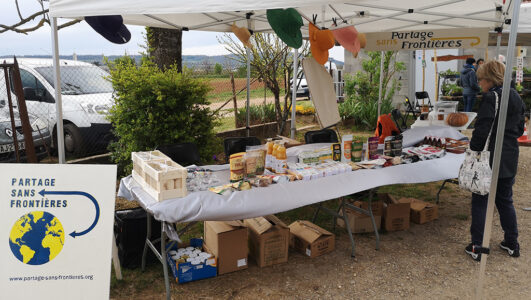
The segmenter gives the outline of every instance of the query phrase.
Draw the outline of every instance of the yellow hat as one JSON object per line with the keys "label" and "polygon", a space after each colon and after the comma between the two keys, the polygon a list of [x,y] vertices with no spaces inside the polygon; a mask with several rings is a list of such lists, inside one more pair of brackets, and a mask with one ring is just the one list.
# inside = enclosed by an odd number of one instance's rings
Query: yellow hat
{"label": "yellow hat", "polygon": [[365,33],[358,33],[358,39],[360,43],[360,48],[365,48],[367,42]]}
{"label": "yellow hat", "polygon": [[236,36],[245,46],[249,48],[253,48],[251,43],[250,42],[251,33],[250,32],[247,28],[243,27],[238,27],[234,22],[231,27],[232,32],[236,35]]}
{"label": "yellow hat", "polygon": [[322,65],[326,63],[328,60],[329,55],[328,50],[332,48],[335,44],[335,40],[333,34],[330,30],[326,29],[321,30],[317,28],[314,24],[310,23],[309,26],[309,31],[310,47],[312,55],[318,63]]}

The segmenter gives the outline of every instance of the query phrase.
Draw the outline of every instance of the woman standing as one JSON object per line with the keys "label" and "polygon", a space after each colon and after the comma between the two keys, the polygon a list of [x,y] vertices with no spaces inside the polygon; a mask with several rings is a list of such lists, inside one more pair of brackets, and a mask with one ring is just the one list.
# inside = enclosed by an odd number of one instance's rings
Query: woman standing
{"label": "woman standing", "polygon": [[[499,213],[501,225],[504,232],[504,239],[499,246],[508,252],[509,256],[516,257],[520,255],[519,250],[517,221],[512,196],[512,187],[514,183],[517,170],[519,150],[517,140],[524,132],[524,105],[516,90],[511,88],[508,100],[508,106],[506,124],[500,166],[495,203]],[[498,99],[498,110],[501,105],[501,97],[505,66],[498,61],[490,60],[482,65],[478,70],[477,76],[483,93],[483,99],[480,106],[470,144],[470,149],[476,151],[482,151],[492,126],[492,131],[488,148],[490,152],[490,163],[492,167],[498,120],[498,112],[495,108]],[[488,195],[472,194],[472,216],[471,233],[472,243],[467,246],[465,251],[479,262],[481,254],[473,251],[482,244],[488,199]]]}

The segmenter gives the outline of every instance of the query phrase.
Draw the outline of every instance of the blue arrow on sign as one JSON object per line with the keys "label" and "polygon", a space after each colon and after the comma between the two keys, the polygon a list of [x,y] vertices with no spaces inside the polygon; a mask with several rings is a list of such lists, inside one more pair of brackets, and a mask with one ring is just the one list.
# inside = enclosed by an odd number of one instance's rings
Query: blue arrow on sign
{"label": "blue arrow on sign", "polygon": [[77,191],[45,191],[45,188],[38,193],[42,196],[49,195],[79,195],[84,196],[88,198],[94,203],[96,210],[95,220],[93,222],[90,226],[90,227],[85,230],[80,232],[76,232],[75,229],[72,233],[68,234],[74,238],[77,236],[81,236],[86,234],[92,230],[96,225],[99,219],[100,211],[98,203],[95,198],[91,195],[85,192]]}

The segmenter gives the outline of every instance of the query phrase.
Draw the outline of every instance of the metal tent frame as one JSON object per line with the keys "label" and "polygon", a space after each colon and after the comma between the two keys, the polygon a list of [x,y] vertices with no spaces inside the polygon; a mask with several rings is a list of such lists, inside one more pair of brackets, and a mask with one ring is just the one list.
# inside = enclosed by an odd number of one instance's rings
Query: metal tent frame
{"label": "metal tent frame", "polygon": [[[417,1],[413,0],[404,2],[414,8],[394,7],[397,1],[387,0],[379,1],[380,5],[375,5],[373,1],[365,0],[324,1],[320,0],[292,0],[248,1],[244,3],[240,1],[230,1],[216,2],[213,6],[204,5],[200,7],[202,2],[214,3],[211,1],[197,1],[179,5],[171,5],[171,0],[152,1],[147,8],[130,7],[125,0],[94,0],[88,5],[85,0],[50,0],[50,15],[52,31],[52,40],[55,86],[60,87],[59,51],[58,46],[57,17],[77,18],[98,14],[102,15],[121,14],[125,12],[124,18],[126,23],[140,25],[191,30],[230,31],[228,24],[235,22],[246,22],[248,26],[250,21],[248,13],[252,13],[252,19],[256,28],[255,32],[270,32],[265,14],[265,9],[274,8],[300,7],[301,15],[314,12],[324,12],[327,4],[333,4],[332,10],[345,14],[340,18],[348,20],[362,32],[386,31],[404,29],[449,28],[472,27],[502,27],[506,24],[511,24],[507,52],[506,70],[512,70],[520,7],[521,0],[510,1],[506,4],[496,4],[494,17],[482,15],[494,12],[494,9],[473,11],[470,7],[484,7],[485,2],[477,0]],[[490,240],[492,217],[498,177],[507,111],[511,72],[505,72],[494,155],[492,182],[488,204],[483,247],[488,248]],[[61,90],[56,88],[56,99],[57,131],[59,151],[59,163],[64,163],[64,138],[62,116]],[[487,255],[482,255],[476,298],[481,299]],[[167,19],[175,14],[177,20],[184,19],[187,14],[193,15],[188,20],[207,18],[211,21],[198,24],[176,24],[174,19]],[[292,101],[296,100],[296,87],[297,59],[294,63],[293,97]],[[291,132],[293,137],[295,130],[295,102],[292,102],[292,123]],[[160,14],[163,5],[168,5],[168,10]],[[434,9],[444,10],[445,7],[452,7],[445,12],[435,11]],[[512,7],[512,18],[506,17]],[[168,299],[170,298],[169,286],[166,285]],[[324,13],[322,23],[329,23],[332,19],[324,20]],[[247,94],[247,106],[249,103],[249,88]],[[343,13],[347,11],[353,11],[352,15]],[[296,48],[294,58],[299,56]],[[307,31],[307,24],[302,28]],[[498,43],[502,40],[499,36]]]}

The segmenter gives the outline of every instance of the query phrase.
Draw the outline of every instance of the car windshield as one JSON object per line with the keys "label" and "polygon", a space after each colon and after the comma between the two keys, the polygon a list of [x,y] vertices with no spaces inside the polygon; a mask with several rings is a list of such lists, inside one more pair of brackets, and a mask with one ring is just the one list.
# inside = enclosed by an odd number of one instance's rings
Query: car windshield
{"label": "car windshield", "polygon": [[[113,92],[112,85],[105,77],[109,76],[108,73],[96,66],[60,66],[61,78],[61,93],[65,95],[80,95],[85,94],[108,93]],[[49,66],[50,67],[38,67],[34,69],[43,76],[50,85],[54,86],[53,67]]]}

